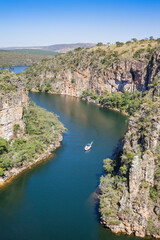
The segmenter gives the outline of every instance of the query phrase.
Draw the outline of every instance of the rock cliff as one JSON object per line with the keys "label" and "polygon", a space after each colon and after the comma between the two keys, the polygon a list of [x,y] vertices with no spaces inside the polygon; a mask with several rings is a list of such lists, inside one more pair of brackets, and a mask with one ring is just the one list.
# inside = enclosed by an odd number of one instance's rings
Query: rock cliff
{"label": "rock cliff", "polygon": [[[120,159],[111,162],[106,160],[106,166],[107,176],[102,176],[100,186],[100,204],[101,222],[108,228],[116,233],[123,232],[129,234],[133,233],[137,236],[143,237],[148,236],[160,237],[160,186],[159,182],[160,178],[160,138],[159,134],[160,128],[160,102],[159,98],[160,92],[160,86],[156,84],[156,80],[160,71],[160,46],[154,41],[140,41],[135,43],[125,44],[121,47],[115,46],[108,46],[86,50],[74,51],[54,58],[50,60],[44,59],[40,64],[35,64],[24,72],[24,76],[29,90],[38,91],[52,92],[76,96],[82,96],[99,104],[107,107],[116,108],[121,111],[125,111],[132,115],[129,122],[129,129],[124,139]],[[147,94],[145,92],[152,88]]]}
{"label": "rock cliff", "polygon": [[133,233],[138,237],[152,236],[160,238],[160,182],[159,184],[160,176],[160,101],[159,96],[153,103],[149,96],[145,98],[145,103],[142,104],[140,109],[134,116],[130,118],[129,125],[129,129],[124,139],[124,144],[123,146],[119,169],[117,173],[113,172],[104,177],[102,177],[100,187],[101,191],[100,200],[100,204],[101,220],[104,225],[116,233],[123,232],[129,234]]}
{"label": "rock cliff", "polygon": [[1,71],[0,76],[3,79],[5,79],[3,83],[3,87],[0,92],[0,136],[5,139],[9,140],[10,139],[14,136],[14,126],[15,124],[19,124],[20,128],[24,131],[24,122],[22,117],[23,115],[23,107],[28,105],[28,95],[26,89],[25,91],[25,86],[21,79],[15,75],[11,73],[4,73],[4,71]]}
{"label": "rock cliff", "polygon": [[2,185],[8,180],[17,175],[26,169],[45,159],[51,155],[56,148],[60,146],[60,142],[62,141],[62,134],[64,130],[64,126],[59,122],[57,116],[42,109],[34,104],[28,100],[28,97],[25,84],[22,78],[17,74],[11,73],[7,70],[0,70],[0,185]]}
{"label": "rock cliff", "polygon": [[158,47],[154,47],[151,53],[146,52],[138,58],[133,55],[132,47],[128,51],[127,57],[124,50],[118,52],[119,48],[112,49],[108,47],[106,49],[100,48],[70,52],[63,55],[61,55],[49,60],[45,59],[40,64],[35,64],[24,73],[26,78],[27,84],[29,90],[34,90],[54,92],[75,96],[80,96],[84,90],[88,90],[100,95],[107,91],[108,92],[122,92],[127,91],[132,92],[136,89],[140,91],[145,91],[156,75],[160,67],[160,52]]}

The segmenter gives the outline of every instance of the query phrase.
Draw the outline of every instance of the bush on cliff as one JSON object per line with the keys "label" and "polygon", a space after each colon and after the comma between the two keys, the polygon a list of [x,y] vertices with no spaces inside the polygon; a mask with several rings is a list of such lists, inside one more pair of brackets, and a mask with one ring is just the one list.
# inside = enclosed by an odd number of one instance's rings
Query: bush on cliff
{"label": "bush on cliff", "polygon": [[4,139],[0,137],[0,154],[3,154],[4,152],[8,152],[8,148],[9,146],[8,142]]}
{"label": "bush on cliff", "polygon": [[6,170],[15,167],[26,165],[31,162],[43,153],[47,151],[50,146],[55,144],[57,139],[62,133],[64,129],[63,125],[59,122],[58,118],[55,114],[45,111],[47,110],[42,109],[31,102],[29,107],[26,109],[24,109],[23,120],[24,118],[26,129],[25,133],[23,137],[15,138],[11,143],[0,137],[0,167],[2,174]]}

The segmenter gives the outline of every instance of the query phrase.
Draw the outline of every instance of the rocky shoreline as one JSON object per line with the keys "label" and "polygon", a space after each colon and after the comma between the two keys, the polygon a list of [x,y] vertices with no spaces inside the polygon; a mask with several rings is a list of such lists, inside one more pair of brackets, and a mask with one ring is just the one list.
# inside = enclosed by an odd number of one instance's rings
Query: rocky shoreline
{"label": "rocky shoreline", "polygon": [[60,147],[61,143],[63,139],[63,137],[62,135],[58,135],[60,136],[56,139],[55,143],[50,145],[46,151],[42,154],[38,156],[38,158],[32,160],[34,161],[24,164],[26,165],[18,168],[15,168],[15,167],[8,171],[5,171],[4,177],[0,177],[0,188],[6,186],[7,184],[12,182],[13,180],[24,172],[34,167],[42,162],[48,160],[46,159],[50,159],[53,155],[55,150]]}
{"label": "rocky shoreline", "polygon": [[108,229],[115,233],[120,233],[133,234],[138,237],[147,237],[151,236],[155,238],[160,238],[160,224],[159,220],[160,214],[160,186],[159,182],[160,178],[160,159],[159,152],[160,140],[159,136],[160,124],[160,111],[159,99],[151,104],[149,99],[144,103],[141,107],[140,111],[137,112],[136,115],[131,117],[129,121],[129,128],[124,138],[123,143],[122,153],[118,161],[114,160],[111,160],[111,167],[113,167],[111,171],[107,170],[107,175],[101,177],[99,202],[100,200],[100,206],[99,210],[101,215],[101,223]]}

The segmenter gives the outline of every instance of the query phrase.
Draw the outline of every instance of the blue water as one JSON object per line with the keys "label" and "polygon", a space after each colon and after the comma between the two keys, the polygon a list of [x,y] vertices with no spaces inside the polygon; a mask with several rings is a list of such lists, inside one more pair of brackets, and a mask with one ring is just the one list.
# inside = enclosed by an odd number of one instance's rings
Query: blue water
{"label": "blue water", "polygon": [[[20,73],[27,68],[29,67],[27,66],[14,66],[12,71],[11,69],[11,72]],[[8,69],[7,67],[6,69]],[[1,69],[1,68],[0,67],[0,69]]]}
{"label": "blue water", "polygon": [[20,73],[27,68],[29,67],[27,66],[15,66],[13,71],[16,73]]}
{"label": "blue water", "polygon": [[[30,98],[40,106],[45,108],[49,111],[54,112],[60,116],[60,119],[68,129],[64,136],[63,142],[61,147],[57,149],[53,158],[24,173],[9,185],[0,191],[0,240],[7,240],[81,240],[114,240],[135,239],[134,236],[115,235],[106,229],[99,223],[98,206],[95,197],[95,192],[99,184],[100,177],[103,173],[103,159],[107,157],[111,157],[112,152],[119,140],[124,134],[127,128],[127,118],[115,112],[106,109],[100,108],[90,103],[87,103],[73,97],[58,95],[53,95],[42,93],[30,93]],[[93,140],[92,150],[88,152],[84,152],[84,145]]]}

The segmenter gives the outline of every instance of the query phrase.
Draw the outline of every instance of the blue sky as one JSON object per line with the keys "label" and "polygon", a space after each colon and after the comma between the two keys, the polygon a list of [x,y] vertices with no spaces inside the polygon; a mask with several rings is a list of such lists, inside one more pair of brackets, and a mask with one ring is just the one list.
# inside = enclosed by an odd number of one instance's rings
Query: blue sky
{"label": "blue sky", "polygon": [[74,1],[70,0],[69,1],[61,0],[57,1],[51,0],[32,0],[25,1],[21,0],[1,0],[0,5],[0,47],[23,46],[30,46],[49,45],[62,43],[93,42],[113,43],[116,41],[127,41],[134,37],[140,39],[151,36],[160,37],[160,0],[134,0],[129,1],[123,0],[119,1],[89,0]]}

